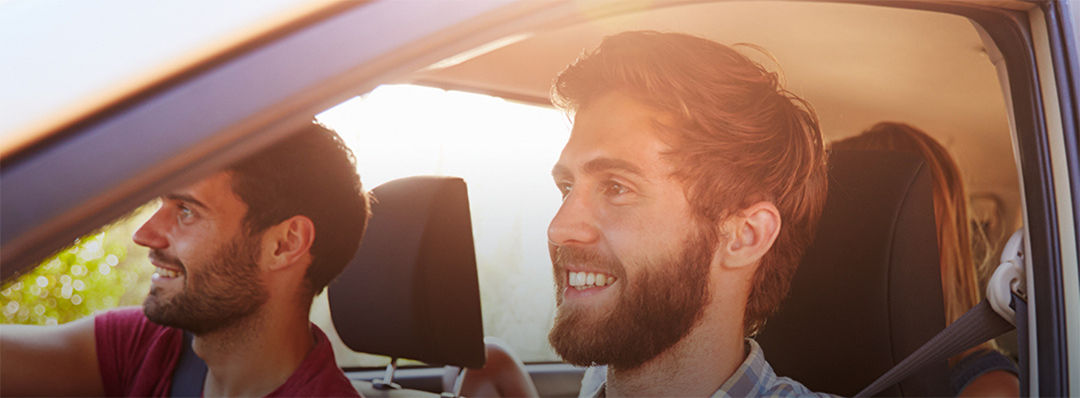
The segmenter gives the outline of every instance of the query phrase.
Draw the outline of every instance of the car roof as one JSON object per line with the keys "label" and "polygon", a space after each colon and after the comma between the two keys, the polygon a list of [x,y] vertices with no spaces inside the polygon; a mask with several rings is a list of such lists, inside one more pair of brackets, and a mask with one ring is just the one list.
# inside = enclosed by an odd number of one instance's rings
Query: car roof
{"label": "car roof", "polygon": [[[24,265],[168,188],[194,179],[267,144],[316,113],[382,83],[411,82],[499,94],[542,104],[552,75],[603,36],[627,29],[688,30],[725,43],[744,41],[762,45],[778,59],[793,91],[805,95],[819,110],[826,136],[852,135],[877,120],[900,120],[955,136],[959,149],[972,140],[979,140],[979,155],[958,156],[962,161],[987,154],[974,165],[1002,183],[986,182],[992,190],[1016,193],[1015,167],[998,159],[1011,157],[1012,150],[1000,88],[984,84],[996,74],[976,29],[963,17],[925,12],[847,4],[802,4],[759,2],[595,2],[499,0],[425,3],[425,8],[406,1],[348,2],[281,0],[251,8],[244,16],[206,22],[207,35],[189,35],[152,60],[115,59],[125,67],[98,67],[110,73],[86,73],[68,94],[57,94],[3,126],[0,156],[5,185],[2,244],[3,276],[10,276],[10,261]],[[26,92],[45,90],[55,73],[42,68],[3,82]],[[166,11],[193,22],[171,27],[202,26],[201,3]],[[33,182],[42,175],[56,175],[65,194]],[[902,83],[866,71],[879,68],[891,75],[924,80]],[[96,169],[95,176],[64,176],[64,169]],[[16,16],[26,3],[4,4],[5,18]],[[116,142],[141,142],[140,152],[120,151]],[[993,7],[1031,7],[1019,2],[994,2]],[[67,13],[72,21],[94,15]],[[4,101],[15,103],[20,95],[13,91]],[[59,58],[43,63],[79,63]],[[842,24],[833,18],[848,13]],[[132,39],[131,45],[152,46]],[[135,9],[141,17],[150,11]]]}
{"label": "car roof", "polygon": [[5,55],[0,61],[0,66],[5,72],[0,80],[0,154],[8,155],[62,125],[117,101],[145,87],[166,79],[219,54],[268,34],[278,28],[328,5],[326,0],[279,0],[228,2],[201,0],[178,2],[131,2],[106,0],[93,2],[11,1],[0,4],[0,52]]}
{"label": "car roof", "polygon": [[[604,35],[626,30],[684,31],[730,43],[748,43],[761,46],[780,63],[794,88],[824,109],[843,108],[831,104],[861,102],[870,114],[825,120],[827,134],[852,134],[876,120],[876,111],[902,100],[918,99],[902,116],[919,126],[942,126],[941,119],[977,121],[974,129],[987,132],[1001,127],[1003,102],[999,90],[979,84],[978,79],[994,72],[981,38],[963,17],[923,12],[898,12],[894,9],[844,4],[805,4],[777,2],[708,2],[686,6],[683,1],[647,8],[648,2],[625,2],[628,6],[587,9],[582,20],[562,21],[494,40],[429,66],[409,78],[429,84],[497,94],[510,98],[546,104],[551,78],[585,49],[594,47]],[[67,119],[100,110],[101,106],[251,41],[336,3],[328,0],[272,0],[256,2],[199,1],[132,4],[114,1],[57,5],[50,1],[11,1],[0,5],[0,48],[6,56],[0,65],[5,71],[0,106],[4,117],[0,119],[0,153],[8,155],[22,142],[18,136],[39,134]],[[928,99],[918,83],[932,83],[939,93]],[[996,2],[997,7],[1031,8],[1021,2]],[[817,60],[815,65],[786,66],[791,60]],[[887,79],[882,76],[901,76],[919,80]],[[944,105],[949,112],[929,112]],[[888,44],[916,43],[920,44],[884,47]],[[951,126],[943,134],[949,136],[957,127]],[[967,79],[949,79],[957,75],[971,76]]]}
{"label": "car roof", "polygon": [[[993,58],[995,50],[987,47],[976,23],[959,15],[865,5],[806,2],[703,2],[650,9],[640,2],[616,16],[583,13],[580,20],[564,22],[547,30],[509,37],[480,54],[445,67],[432,67],[417,76],[422,83],[440,87],[485,92],[508,98],[547,104],[552,79],[586,49],[595,48],[604,36],[627,30],[649,30],[687,32],[727,44],[747,43],[764,49],[742,48],[743,52],[784,76],[789,90],[809,101],[819,114],[823,136],[829,141],[856,135],[881,121],[905,122],[929,132],[955,156],[972,192],[993,193],[1005,199],[1006,214],[1014,214],[1020,207],[1016,164],[1002,160],[1013,156],[1008,113]],[[1027,4],[1000,2],[996,6],[1031,8]]]}

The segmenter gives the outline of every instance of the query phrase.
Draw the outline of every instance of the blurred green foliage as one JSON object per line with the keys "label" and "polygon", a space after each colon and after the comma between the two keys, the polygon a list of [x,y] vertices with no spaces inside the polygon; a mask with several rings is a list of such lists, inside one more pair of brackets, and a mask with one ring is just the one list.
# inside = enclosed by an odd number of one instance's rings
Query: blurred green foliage
{"label": "blurred green foliage", "polygon": [[0,323],[47,325],[62,324],[99,311],[119,306],[140,304],[149,290],[150,278],[154,271],[147,258],[147,250],[134,244],[131,239],[133,232],[159,207],[156,201],[140,208],[115,222],[76,240],[72,245],[40,263],[34,270],[4,283],[0,289]]}

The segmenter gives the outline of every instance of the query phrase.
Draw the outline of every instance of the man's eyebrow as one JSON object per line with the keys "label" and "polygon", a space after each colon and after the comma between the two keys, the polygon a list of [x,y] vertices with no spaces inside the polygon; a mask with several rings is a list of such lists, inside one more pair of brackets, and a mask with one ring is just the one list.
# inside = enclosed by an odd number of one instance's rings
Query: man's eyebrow
{"label": "man's eyebrow", "polygon": [[641,169],[635,165],[629,162],[623,160],[610,158],[601,157],[592,160],[586,163],[584,168],[586,172],[591,173],[617,171],[628,173],[643,179],[647,179]]}
{"label": "man's eyebrow", "polygon": [[553,168],[551,172],[552,176],[557,177],[561,175],[564,175],[569,174],[569,169],[566,167],[562,165],[558,164],[556,164]]}
{"label": "man's eyebrow", "polygon": [[192,204],[205,210],[209,208],[206,205],[192,196],[187,194],[179,193],[171,193],[164,196],[166,199],[173,200],[181,201]]}

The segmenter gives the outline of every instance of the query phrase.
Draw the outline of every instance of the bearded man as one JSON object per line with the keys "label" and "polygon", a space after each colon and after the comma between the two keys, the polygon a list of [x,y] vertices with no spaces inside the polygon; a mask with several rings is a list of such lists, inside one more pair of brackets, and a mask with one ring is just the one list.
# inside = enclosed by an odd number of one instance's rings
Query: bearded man
{"label": "bearded man", "polygon": [[336,363],[327,336],[307,319],[313,297],[346,267],[357,249],[367,222],[369,207],[358,176],[353,155],[336,133],[314,123],[280,142],[212,176],[162,196],[159,210],[133,236],[135,243],[150,248],[150,260],[157,269],[143,307],[121,308],[58,326],[4,326],[1,351],[4,365],[1,395],[168,396],[177,392],[172,381],[188,343],[194,354],[206,364],[206,371],[197,375],[193,392],[208,396],[359,396]]}
{"label": "bearded man", "polygon": [[807,103],[781,87],[778,76],[730,48],[702,38],[673,33],[627,32],[606,38],[596,50],[581,57],[557,77],[552,100],[575,118],[571,136],[552,172],[564,202],[547,230],[557,290],[557,317],[549,338],[558,355],[578,366],[607,365],[596,396],[780,396],[813,394],[799,383],[775,375],[752,338],[785,295],[800,257],[810,243],[826,197],[826,156],[816,116]]}

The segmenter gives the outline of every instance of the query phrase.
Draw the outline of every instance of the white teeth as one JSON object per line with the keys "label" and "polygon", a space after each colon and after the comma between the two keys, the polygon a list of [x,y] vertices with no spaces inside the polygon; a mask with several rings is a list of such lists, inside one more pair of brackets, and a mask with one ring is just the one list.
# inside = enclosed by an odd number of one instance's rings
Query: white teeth
{"label": "white teeth", "polygon": [[567,279],[569,285],[581,290],[593,287],[610,285],[615,282],[616,278],[612,276],[599,273],[575,272],[569,272]]}
{"label": "white teeth", "polygon": [[161,276],[169,278],[175,278],[179,276],[184,275],[180,272],[160,267],[156,267],[156,273]]}

